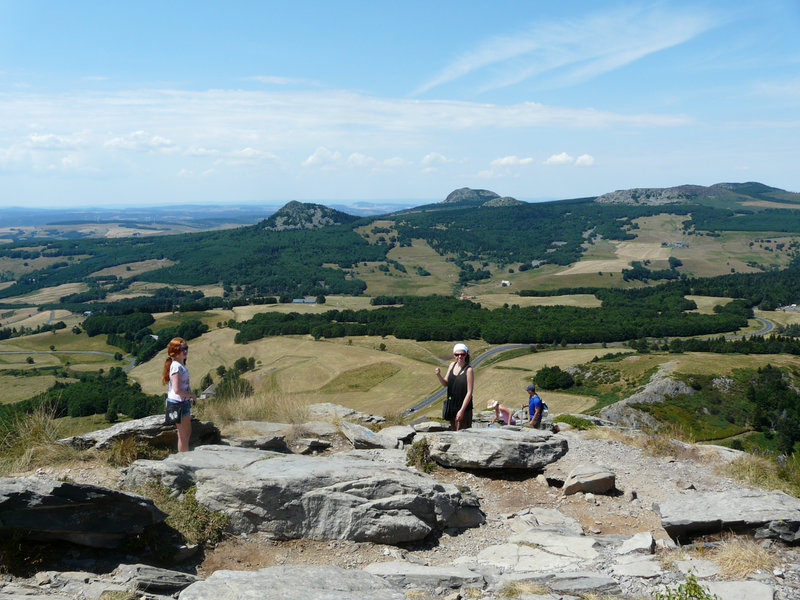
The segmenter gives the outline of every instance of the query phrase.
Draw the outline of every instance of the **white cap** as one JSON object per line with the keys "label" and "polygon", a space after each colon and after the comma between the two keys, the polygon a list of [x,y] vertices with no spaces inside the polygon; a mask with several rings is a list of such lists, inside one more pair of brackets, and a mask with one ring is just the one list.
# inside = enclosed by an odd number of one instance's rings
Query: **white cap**
{"label": "white cap", "polygon": [[465,344],[461,343],[458,343],[454,345],[453,349],[453,353],[462,352],[467,353],[469,352],[468,348]]}
{"label": "white cap", "polygon": [[487,407],[489,409],[494,409],[498,404],[498,402],[497,401],[492,399],[488,402]]}

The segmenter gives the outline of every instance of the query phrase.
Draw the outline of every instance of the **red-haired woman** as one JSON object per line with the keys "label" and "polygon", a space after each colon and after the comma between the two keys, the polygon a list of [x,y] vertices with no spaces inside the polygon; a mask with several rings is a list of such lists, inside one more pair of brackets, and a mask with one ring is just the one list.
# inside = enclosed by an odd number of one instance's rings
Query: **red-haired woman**
{"label": "red-haired woman", "polygon": [[167,414],[171,414],[176,424],[178,437],[178,452],[184,452],[189,450],[189,442],[191,435],[191,402],[196,399],[196,395],[191,391],[189,373],[186,364],[188,353],[188,343],[182,338],[176,337],[171,340],[167,347],[168,356],[165,361],[162,373],[162,384],[168,385],[167,400]]}

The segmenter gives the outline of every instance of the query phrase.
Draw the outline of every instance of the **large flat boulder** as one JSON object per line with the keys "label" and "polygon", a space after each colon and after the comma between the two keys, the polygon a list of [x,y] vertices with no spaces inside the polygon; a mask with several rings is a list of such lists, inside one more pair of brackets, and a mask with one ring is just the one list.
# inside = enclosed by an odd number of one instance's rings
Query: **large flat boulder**
{"label": "large flat boulder", "polygon": [[368,455],[313,457],[297,455],[283,455],[259,450],[218,446],[203,446],[192,452],[175,454],[162,461],[138,460],[126,470],[122,482],[126,488],[135,489],[147,480],[158,478],[165,484],[180,490],[196,484],[198,501],[209,509],[228,515],[230,531],[234,533],[263,532],[276,539],[308,538],[321,540],[340,539],[392,544],[420,540],[435,530],[479,526],[485,519],[473,494],[461,491],[454,485],[441,483],[427,475],[400,465],[369,460]]}
{"label": "large flat boulder", "polygon": [[[159,414],[116,424],[104,429],[77,436],[61,439],[59,443],[72,446],[81,449],[98,448],[102,449],[110,447],[113,442],[129,437],[133,437],[138,441],[157,447],[177,447],[177,431],[175,425],[164,425],[164,415]],[[190,439],[190,447],[194,447],[207,444],[218,444],[221,439],[220,430],[211,422],[204,422],[192,417],[192,435]]]}
{"label": "large flat boulder", "polygon": [[11,534],[21,534],[32,540],[62,540],[90,547],[105,548],[115,548],[128,538],[141,533],[146,529],[165,520],[166,515],[156,507],[150,499],[133,494],[92,485],[63,482],[31,477],[18,478],[0,478],[0,537]]}
{"label": "large flat boulder", "polygon": [[193,584],[181,592],[179,600],[295,600],[405,600],[406,596],[401,589],[377,576],[362,570],[345,570],[337,566],[280,566],[264,568],[257,571],[237,571],[217,570],[208,579]]}
{"label": "large flat boulder", "polygon": [[790,543],[797,543],[800,539],[800,500],[781,492],[736,489],[731,491],[681,494],[653,506],[661,518],[662,526],[675,541],[684,541],[700,535],[725,531],[756,534],[760,537],[778,538]]}
{"label": "large flat boulder", "polygon": [[428,441],[430,458],[440,465],[447,467],[477,469],[518,469],[541,470],[564,455],[568,449],[567,438],[546,431],[512,426],[498,428],[487,428],[417,434]]}

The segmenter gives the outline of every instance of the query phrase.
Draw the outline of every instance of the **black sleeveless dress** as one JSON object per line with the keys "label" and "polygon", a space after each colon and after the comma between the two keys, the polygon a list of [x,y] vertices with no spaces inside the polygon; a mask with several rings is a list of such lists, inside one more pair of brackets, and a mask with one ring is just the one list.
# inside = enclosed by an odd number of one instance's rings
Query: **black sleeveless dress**
{"label": "black sleeveless dress", "polygon": [[[442,418],[451,421],[455,419],[458,412],[461,408],[468,391],[467,372],[468,367],[465,367],[459,375],[453,376],[452,371],[448,380],[447,389],[447,394],[442,411]],[[467,409],[472,409],[472,402],[471,398]]]}

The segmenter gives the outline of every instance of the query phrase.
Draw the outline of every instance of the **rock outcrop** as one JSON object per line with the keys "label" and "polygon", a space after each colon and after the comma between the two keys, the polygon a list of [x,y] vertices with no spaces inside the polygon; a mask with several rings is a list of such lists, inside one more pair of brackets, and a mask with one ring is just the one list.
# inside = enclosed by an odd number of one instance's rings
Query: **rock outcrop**
{"label": "rock outcrop", "polygon": [[539,471],[565,454],[569,448],[566,438],[541,430],[508,426],[499,428],[468,429],[456,432],[420,433],[428,443],[430,458],[440,465],[455,468],[484,469],[522,469]]}
{"label": "rock outcrop", "polygon": [[17,534],[35,540],[62,540],[85,546],[101,548],[115,548],[124,541],[165,520],[166,515],[155,507],[151,499],[132,494],[89,485],[47,480],[36,477],[0,479],[0,537]]}
{"label": "rock outcrop", "polygon": [[653,507],[661,517],[663,528],[677,541],[685,541],[700,535],[724,531],[743,532],[763,537],[776,538],[791,543],[798,543],[800,539],[800,500],[779,492],[769,492],[757,490],[741,490],[735,494],[720,492],[681,494],[668,499]]}
{"label": "rock outcrop", "polygon": [[163,484],[183,491],[194,484],[197,488],[196,499],[205,507],[229,516],[229,530],[235,534],[261,532],[277,539],[308,538],[322,540],[342,539],[394,544],[424,539],[432,531],[455,527],[476,527],[485,520],[475,497],[409,468],[358,457],[352,453],[345,457],[310,457],[223,446],[203,446],[193,452],[173,455],[162,461],[138,460],[126,470],[123,485],[134,490],[147,480],[160,479]]}

